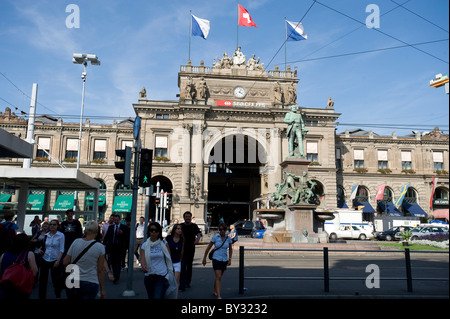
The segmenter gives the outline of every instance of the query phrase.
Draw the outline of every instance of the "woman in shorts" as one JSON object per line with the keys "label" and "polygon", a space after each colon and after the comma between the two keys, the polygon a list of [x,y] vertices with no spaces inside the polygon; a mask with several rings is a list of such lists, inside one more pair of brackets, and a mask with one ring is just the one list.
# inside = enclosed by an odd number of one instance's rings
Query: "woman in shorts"
{"label": "woman in shorts", "polygon": [[227,228],[225,224],[221,223],[218,228],[219,233],[213,236],[208,246],[205,251],[204,257],[202,263],[205,267],[207,259],[206,259],[211,248],[214,246],[214,253],[212,258],[213,268],[215,275],[214,290],[213,294],[218,298],[216,299],[221,299],[221,281],[225,270],[231,265],[232,253],[232,239],[226,234]]}

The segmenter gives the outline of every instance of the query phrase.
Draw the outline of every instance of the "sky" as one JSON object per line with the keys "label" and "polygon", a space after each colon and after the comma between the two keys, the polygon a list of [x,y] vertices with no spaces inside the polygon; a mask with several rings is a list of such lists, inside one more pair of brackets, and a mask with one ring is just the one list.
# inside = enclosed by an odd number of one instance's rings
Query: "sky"
{"label": "sky", "polygon": [[[431,88],[428,82],[438,74],[448,75],[449,71],[449,0],[239,0],[240,4],[248,10],[257,27],[237,27],[237,0],[169,0],[165,1],[145,0],[69,0],[0,0],[0,112],[9,106],[15,114],[28,113],[33,82],[38,84],[37,113],[62,117],[64,122],[79,122],[81,103],[83,66],[71,63],[73,53],[96,54],[101,62],[100,66],[88,65],[84,114],[93,123],[112,123],[114,119],[123,119],[136,116],[132,104],[138,102],[139,92],[145,86],[148,100],[175,100],[179,92],[177,77],[181,65],[186,65],[189,55],[190,13],[210,21],[211,29],[208,38],[192,37],[190,54],[193,66],[203,60],[206,66],[212,66],[214,59],[222,56],[225,51],[232,55],[237,45],[237,31],[242,52],[249,57],[253,54],[260,58],[267,70],[273,70],[277,64],[284,71],[285,57],[285,19],[295,22],[302,21],[308,40],[286,43],[286,63],[299,71],[298,104],[301,108],[325,108],[329,96],[333,98],[335,111],[341,114],[337,122],[337,132],[357,128],[371,130],[380,135],[389,135],[394,131],[400,136],[410,134],[414,131],[428,131],[437,126],[447,134],[449,129],[449,99],[444,88]],[[70,5],[76,5],[79,10],[75,12]],[[74,18],[79,16],[79,26]],[[379,8],[379,21],[376,15]]]}

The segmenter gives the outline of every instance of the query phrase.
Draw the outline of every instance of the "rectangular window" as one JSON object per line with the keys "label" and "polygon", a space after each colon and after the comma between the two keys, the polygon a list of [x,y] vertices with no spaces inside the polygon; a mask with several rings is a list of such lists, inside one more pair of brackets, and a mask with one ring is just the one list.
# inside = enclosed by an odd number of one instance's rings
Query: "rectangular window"
{"label": "rectangular window", "polygon": [[401,151],[402,169],[403,170],[408,170],[412,169],[411,152],[412,151]]}
{"label": "rectangular window", "polygon": [[[47,158],[50,156],[47,153],[49,153],[50,153],[50,137],[39,137],[38,140],[38,149],[37,147],[36,157],[43,158]],[[46,151],[48,152],[46,153],[45,150]]]}
{"label": "rectangular window", "polygon": [[156,136],[155,141],[155,157],[167,157],[168,140],[167,136]]}
{"label": "rectangular window", "polygon": [[336,168],[341,169],[342,167],[341,153],[341,149],[336,149],[336,154],[335,152],[336,158]]}
{"label": "rectangular window", "polygon": [[364,168],[364,150],[360,149],[355,149],[354,152],[354,168]]}
{"label": "rectangular window", "polygon": [[66,147],[66,151],[65,158],[70,159],[76,159],[78,155],[78,139],[68,138],[67,140]]}
{"label": "rectangular window", "polygon": [[378,150],[378,169],[387,169],[388,167],[387,150]]}
{"label": "rectangular window", "polygon": [[316,142],[307,142],[306,145],[307,159],[312,162],[318,162],[318,143]]}
{"label": "rectangular window", "polygon": [[435,171],[439,170],[443,170],[444,169],[443,152],[435,151],[433,151],[433,157],[434,169]]}
{"label": "rectangular window", "polygon": [[94,140],[94,150],[93,159],[106,159],[106,149],[107,141],[105,140]]}

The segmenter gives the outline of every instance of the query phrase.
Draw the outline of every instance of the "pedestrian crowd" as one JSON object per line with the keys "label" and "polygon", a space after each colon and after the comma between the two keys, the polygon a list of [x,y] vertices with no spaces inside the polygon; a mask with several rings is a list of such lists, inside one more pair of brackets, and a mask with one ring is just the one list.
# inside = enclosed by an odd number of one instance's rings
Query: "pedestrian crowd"
{"label": "pedestrian crowd", "polygon": [[[0,299],[30,299],[31,288],[38,286],[38,297],[46,300],[48,283],[50,276],[55,297],[60,299],[64,290],[68,299],[85,299],[106,298],[105,279],[117,284],[126,266],[126,257],[130,241],[130,218],[123,223],[120,215],[112,214],[108,221],[100,224],[94,221],[86,221],[74,219],[74,211],[70,208],[66,213],[66,219],[61,222],[57,219],[40,221],[38,216],[31,222],[32,236],[21,233],[17,234],[18,227],[13,221],[14,214],[7,212],[4,217],[5,221],[0,224]],[[143,282],[149,299],[177,298],[179,292],[191,288],[193,262],[195,253],[195,245],[199,243],[202,234],[191,213],[187,210],[183,215],[184,222],[179,224],[177,219],[165,238],[160,223],[150,221],[146,226],[144,217],[140,217],[135,226],[136,232],[133,253],[137,264],[144,273]],[[214,287],[214,296],[221,298],[220,289],[223,273],[231,263],[233,239],[227,234],[226,224],[221,224],[217,235],[212,238],[206,250],[202,265],[205,265],[207,252],[214,246],[214,253],[212,259],[215,276]],[[17,280],[20,268],[20,278],[29,278],[30,283],[24,284],[24,279]]]}

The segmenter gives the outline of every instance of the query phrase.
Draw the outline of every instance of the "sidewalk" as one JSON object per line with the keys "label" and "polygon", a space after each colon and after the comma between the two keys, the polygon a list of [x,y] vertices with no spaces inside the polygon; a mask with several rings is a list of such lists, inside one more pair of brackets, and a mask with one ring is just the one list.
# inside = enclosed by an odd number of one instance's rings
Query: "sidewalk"
{"label": "sidewalk", "polygon": [[[261,289],[251,289],[243,295],[239,295],[239,247],[243,246],[248,249],[255,248],[261,249],[266,248],[322,250],[327,247],[331,250],[335,249],[360,250],[376,250],[382,254],[386,247],[380,248],[375,242],[366,242],[319,244],[285,243],[278,244],[264,243],[259,239],[241,238],[234,246],[232,265],[227,268],[222,281],[222,298],[227,299],[268,298],[274,299],[287,298],[329,299],[346,298],[359,298],[363,296],[342,295],[339,289],[333,289],[329,294],[323,291],[322,283],[318,281],[304,281],[300,284],[304,287],[294,295],[284,291],[283,286],[271,288],[269,292],[264,282]],[[185,300],[205,299],[214,300],[213,291],[214,277],[211,260],[204,267],[201,263],[208,243],[211,236],[206,235],[196,249],[193,266],[193,275],[191,287],[179,292],[178,299]],[[123,294],[127,289],[127,270],[122,272],[119,282],[114,284],[105,279],[107,299],[147,299],[147,294],[143,283],[144,275],[139,267],[135,264],[132,289],[136,295],[124,298]],[[406,294],[402,295],[398,293],[392,296],[374,295],[368,297],[377,299],[390,298],[431,298],[430,294],[423,296],[419,294]],[[270,254],[285,254],[289,255],[296,254],[300,256],[307,254],[321,254],[320,250],[316,252],[294,252],[289,251],[285,252],[270,252]],[[49,299],[55,298],[50,281],[47,294]],[[30,299],[38,299],[38,287],[35,287]],[[250,251],[245,254],[256,255],[261,254],[261,252]],[[367,253],[361,251],[356,253],[363,256]],[[268,265],[261,265],[268,269],[273,269]],[[343,254],[355,254],[355,252],[347,252]],[[66,299],[64,291],[61,298]],[[279,270],[279,266],[273,268]],[[399,285],[404,286],[403,282]]]}

